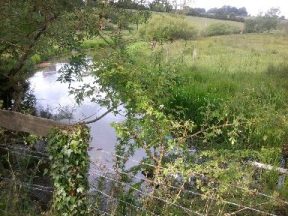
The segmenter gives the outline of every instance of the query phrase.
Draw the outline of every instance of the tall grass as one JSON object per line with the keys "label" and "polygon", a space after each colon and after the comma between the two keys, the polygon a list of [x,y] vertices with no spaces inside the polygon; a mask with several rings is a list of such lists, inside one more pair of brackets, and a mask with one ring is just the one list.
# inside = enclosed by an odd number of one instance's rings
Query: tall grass
{"label": "tall grass", "polygon": [[232,21],[222,20],[207,18],[202,17],[186,16],[186,20],[188,21],[196,27],[201,32],[210,25],[213,24],[217,23],[221,23],[229,25],[236,27],[240,29],[242,29],[244,28],[244,24],[242,22],[238,22]]}
{"label": "tall grass", "polygon": [[[164,99],[157,99],[159,103],[163,102],[168,110],[181,110],[181,118],[193,120],[200,127],[207,122],[207,112],[212,109],[220,117],[208,117],[215,119],[211,122],[217,122],[217,118],[227,115],[228,119],[241,118],[245,125],[239,137],[238,142],[233,148],[243,148],[280,147],[288,137],[288,123],[286,115],[288,108],[287,86],[288,81],[286,60],[288,56],[288,42],[284,36],[265,34],[260,35],[254,34],[247,35],[236,35],[205,38],[195,41],[177,41],[173,43],[168,43],[158,47],[156,51],[151,51],[143,42],[132,45],[129,50],[135,61],[148,67],[154,52],[162,52],[161,61],[169,65],[165,70],[178,78],[167,90],[170,95]],[[222,138],[215,143],[220,147],[229,147]],[[156,70],[152,67],[150,71]]]}

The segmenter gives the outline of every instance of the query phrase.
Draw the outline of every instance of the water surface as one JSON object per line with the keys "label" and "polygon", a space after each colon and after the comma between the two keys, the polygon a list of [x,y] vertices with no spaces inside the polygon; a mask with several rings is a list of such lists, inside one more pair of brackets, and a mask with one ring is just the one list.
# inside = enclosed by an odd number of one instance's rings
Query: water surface
{"label": "water surface", "polygon": [[[38,71],[29,79],[31,88],[37,100],[36,106],[39,110],[49,108],[49,111],[55,114],[59,112],[59,109],[69,110],[73,114],[73,118],[69,119],[70,123],[86,120],[90,120],[103,113],[108,110],[95,103],[86,100],[80,105],[77,104],[73,96],[74,95],[69,95],[69,83],[62,83],[57,80],[60,74],[59,73],[60,68],[64,66],[64,63],[56,63],[45,69]],[[92,165],[93,162],[105,164],[107,167],[111,167],[115,158],[114,149],[117,140],[114,128],[110,124],[114,122],[119,122],[125,120],[124,115],[115,115],[110,113],[103,118],[95,123],[89,125],[90,129],[91,139],[89,151],[90,158]],[[92,83],[95,79],[90,75],[84,77],[82,82],[74,82],[71,86],[76,87],[86,83]],[[126,164],[130,167],[135,164],[135,160],[141,159],[144,155],[143,151],[138,151],[131,161]]]}

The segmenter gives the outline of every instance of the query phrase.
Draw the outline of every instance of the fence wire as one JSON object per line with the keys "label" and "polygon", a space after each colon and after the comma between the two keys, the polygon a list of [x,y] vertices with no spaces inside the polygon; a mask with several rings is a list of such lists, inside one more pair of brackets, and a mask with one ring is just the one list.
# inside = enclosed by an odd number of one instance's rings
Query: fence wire
{"label": "fence wire", "polygon": [[[193,191],[185,189],[182,187],[178,187],[174,186],[161,182],[157,182],[150,180],[146,178],[142,178],[135,176],[130,176],[130,177],[143,181],[157,185],[158,184],[159,186],[159,184],[169,188],[174,189],[192,194],[192,195],[199,196],[203,199],[211,199],[217,201],[236,207],[240,208],[241,211],[248,210],[262,214],[262,215],[277,216],[277,215],[267,212],[248,206],[225,200],[222,200],[216,199],[212,197],[208,197],[208,198],[203,194]],[[100,176],[112,181],[123,184],[127,184],[128,183],[118,181],[118,180],[113,179],[99,174],[95,174],[95,175]],[[116,172],[118,172],[125,175],[131,175],[131,173],[121,171],[117,170]],[[106,168],[109,169],[111,171],[115,171],[115,170],[111,168]],[[192,213],[198,214],[202,215],[198,212],[194,212]],[[185,210],[185,207],[182,206],[182,210],[184,208]],[[93,164],[97,166],[96,162],[95,164],[94,162]],[[159,199],[159,197],[155,198],[158,199]],[[265,202],[265,203],[269,203],[270,202]],[[262,206],[264,203],[261,203]],[[162,199],[161,197],[160,200]]]}
{"label": "fence wire", "polygon": [[[132,186],[126,182],[115,179],[103,174],[96,173],[92,173],[91,175],[101,177],[109,181],[113,181],[131,189],[145,196],[151,197],[152,199],[156,199],[166,204],[183,210],[186,214],[191,215],[198,215],[200,216],[205,215],[199,212],[175,203],[165,199],[143,191],[139,189]],[[206,199],[204,195],[200,193],[180,187],[175,186],[163,183],[164,182],[156,182],[152,180],[145,178],[141,178],[137,176],[130,173],[105,167],[106,171],[109,170],[112,172],[120,173],[141,181],[144,181],[150,184],[161,184],[172,189],[183,191],[202,198],[202,199]],[[0,148],[19,155],[25,155],[36,158],[42,160],[48,160],[48,156],[47,154],[20,147],[13,147],[5,145],[0,145]],[[239,208],[239,210],[229,213],[224,214],[227,215],[236,215],[246,210],[249,210],[262,215],[277,216],[277,215],[257,209],[255,207],[264,205],[268,203],[268,205],[270,201],[257,204],[253,207],[247,206],[233,202],[225,200],[220,201],[224,203]],[[32,190],[36,190],[44,192],[53,194],[53,187],[47,187],[42,185],[19,181],[19,180],[2,177],[0,175],[0,181],[8,183],[13,183]],[[141,207],[112,196],[106,193],[102,190],[99,190],[96,185],[92,184],[89,186],[96,192],[100,194],[108,199],[123,203],[132,207],[140,211],[145,213],[149,213],[149,215],[159,215],[147,209],[141,206]],[[274,197],[267,194],[263,193],[257,191],[239,187],[238,188],[267,198],[272,199],[275,201],[279,201],[286,205],[288,204],[288,202]],[[92,207],[93,209],[104,215],[110,215],[110,213],[106,212],[105,209],[99,209],[93,206]],[[143,164],[155,168],[155,165],[132,159],[129,159],[139,164]],[[103,153],[115,156],[121,158],[126,159],[125,157],[102,150]],[[98,166],[100,165],[92,161],[91,160],[91,165]],[[213,199],[218,202],[219,200],[210,197],[208,199]],[[1,208],[0,209],[3,212]]]}
{"label": "fence wire", "polygon": [[[252,189],[241,187],[237,185],[232,185],[224,184],[225,186],[234,187],[235,187],[241,190],[248,192],[252,194],[254,194],[268,198],[282,203],[288,205],[288,202],[282,199],[278,198],[277,199],[274,197],[270,195],[260,192],[255,189]],[[129,160],[134,162],[140,165],[142,164],[153,168],[157,168],[164,169],[164,167],[160,166],[156,166],[152,164],[151,164],[141,161],[130,158]],[[126,157],[119,155],[116,154],[111,152],[106,151],[102,149],[98,151],[100,151],[108,155],[123,159],[127,159]],[[202,173],[193,172],[193,174],[200,175],[202,175]]]}

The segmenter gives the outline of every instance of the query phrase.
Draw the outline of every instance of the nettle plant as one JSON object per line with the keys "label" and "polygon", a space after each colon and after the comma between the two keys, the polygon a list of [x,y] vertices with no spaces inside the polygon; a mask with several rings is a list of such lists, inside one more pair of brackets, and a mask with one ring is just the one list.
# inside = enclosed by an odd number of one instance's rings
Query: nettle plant
{"label": "nettle plant", "polygon": [[89,129],[84,125],[79,124],[74,126],[70,126],[64,129],[53,129],[48,138],[49,149],[48,147],[51,163],[51,167],[49,171],[53,181],[54,189],[52,211],[54,215],[65,215],[70,216],[75,215],[88,215],[89,211],[86,194],[88,190],[88,180],[87,175],[89,167],[89,157],[87,151],[89,144],[90,135],[89,134]]}

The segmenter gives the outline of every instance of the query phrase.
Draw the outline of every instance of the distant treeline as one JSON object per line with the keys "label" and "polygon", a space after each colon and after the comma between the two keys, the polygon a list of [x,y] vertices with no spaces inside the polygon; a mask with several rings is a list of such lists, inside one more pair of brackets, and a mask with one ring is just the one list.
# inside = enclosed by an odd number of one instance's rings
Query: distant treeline
{"label": "distant treeline", "polygon": [[[285,16],[280,16],[280,10],[277,8],[272,8],[265,13],[254,17],[249,16],[246,7],[241,7],[239,8],[231,6],[226,5],[222,7],[218,8],[212,8],[208,10],[204,8],[192,8],[188,6],[185,6],[180,9],[176,2],[172,5],[170,1],[166,0],[154,0],[150,2],[143,0],[136,1],[130,0],[110,0],[109,4],[119,8],[139,10],[146,10],[160,12],[180,12],[185,15],[192,16],[203,17],[216,19],[236,21],[245,23],[245,32],[251,33],[252,32],[265,32],[270,31],[276,29],[281,20],[285,20]],[[96,5],[102,2],[98,0],[88,0],[90,4]]]}
{"label": "distant treeline", "polygon": [[[190,16],[195,16],[211,18],[226,20],[238,21],[242,22],[246,21],[243,18],[248,16],[248,13],[245,7],[238,8],[230,6],[224,6],[220,8],[212,8],[206,11],[206,9],[202,8],[192,8],[188,6],[186,6],[181,9],[177,9],[177,11],[181,11]],[[172,5],[169,1],[165,0],[155,0],[149,3],[146,2],[148,1],[139,1],[137,2],[129,0],[122,0],[118,1],[110,1],[110,4],[112,4],[116,6],[121,8],[134,9],[149,10],[159,12],[169,12],[176,11],[177,5]]]}
{"label": "distant treeline", "polygon": [[230,6],[224,6],[220,8],[212,8],[206,11],[206,9],[202,8],[194,8],[186,7],[184,11],[187,11],[185,15],[196,16],[211,18],[236,21],[244,22],[245,20],[244,18],[248,16],[248,13],[245,7],[238,8]]}

